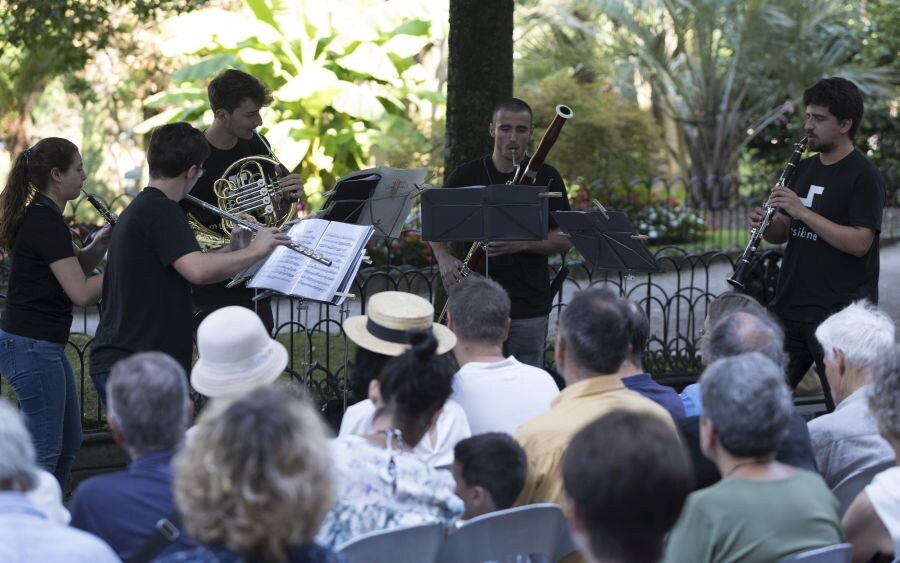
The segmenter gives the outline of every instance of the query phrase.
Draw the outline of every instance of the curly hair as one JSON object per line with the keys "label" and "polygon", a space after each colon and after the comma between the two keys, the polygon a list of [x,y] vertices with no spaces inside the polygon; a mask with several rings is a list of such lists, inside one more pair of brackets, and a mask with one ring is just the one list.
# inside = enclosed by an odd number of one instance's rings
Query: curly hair
{"label": "curly hair", "polygon": [[285,388],[265,386],[239,398],[214,400],[201,416],[196,433],[175,459],[176,482],[175,493],[189,536],[203,545],[222,543],[243,558],[279,562],[286,561],[285,546],[301,546],[313,539],[333,501],[330,456],[323,423],[311,406],[285,392]]}
{"label": "curly hair", "polygon": [[868,396],[869,404],[872,414],[878,422],[881,433],[900,443],[900,345],[896,344],[880,354],[873,367],[872,378],[872,386]]}

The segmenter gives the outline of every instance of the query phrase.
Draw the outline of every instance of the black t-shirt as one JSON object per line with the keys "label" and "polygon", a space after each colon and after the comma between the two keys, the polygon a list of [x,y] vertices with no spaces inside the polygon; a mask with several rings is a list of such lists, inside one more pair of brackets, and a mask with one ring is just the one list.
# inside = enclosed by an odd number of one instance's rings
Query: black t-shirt
{"label": "black t-shirt", "polygon": [[172,267],[175,260],[200,249],[181,208],[158,189],[147,186],[120,215],[114,230],[109,249],[102,294],[103,310],[91,351],[90,368],[95,373],[109,371],[115,362],[133,353],[145,351],[159,351],[169,354],[187,370],[191,367],[193,307],[191,303],[190,284]]}
{"label": "black t-shirt", "polygon": [[876,234],[869,251],[860,258],[834,248],[802,222],[792,218],[775,299],[771,309],[782,319],[800,322],[817,323],[856,300],[866,298],[877,304],[878,297],[879,255],[879,236],[885,199],[884,182],[878,170],[859,150],[854,151],[833,165],[823,165],[817,154],[800,162],[791,189],[800,196],[811,210],[837,224],[874,229]]}
{"label": "black t-shirt", "polygon": [[27,208],[14,239],[10,253],[11,263],[7,301],[0,323],[4,331],[24,337],[60,343],[67,342],[72,322],[72,303],[50,268],[51,263],[76,256],[69,230],[65,223],[61,212],[51,200],[38,193],[34,200]]}
{"label": "black t-shirt", "polygon": [[[508,292],[511,302],[511,319],[540,317],[549,314],[552,305],[548,272],[548,257],[544,254],[529,252],[519,252],[512,254],[490,258],[489,269],[490,277],[499,283]],[[490,154],[482,158],[461,165],[454,170],[447,179],[444,186],[449,188],[466,186],[504,184],[512,178],[512,173],[504,173],[496,170]],[[546,163],[538,172],[534,186],[549,186],[550,191],[559,191],[563,193],[563,198],[549,198],[549,211],[570,210],[565,184],[557,170]],[[551,212],[548,223],[551,230],[557,228],[557,224]]]}
{"label": "black t-shirt", "polygon": [[[191,195],[214,205],[219,206],[213,186],[233,163],[248,156],[269,156],[269,152],[261,139],[255,135],[250,140],[238,139],[234,147],[227,150],[221,150],[210,144],[210,155],[203,164],[204,174],[191,190]],[[251,302],[253,291],[244,287],[227,288],[227,281],[199,286],[192,286],[193,300],[198,306],[206,305],[247,304]],[[183,200],[181,206],[205,226],[216,233],[224,234],[221,223],[221,217],[194,204]],[[277,199],[274,203],[279,211],[280,216],[283,212],[283,206],[293,204],[285,198],[284,200]],[[273,167],[265,164],[265,171],[270,174],[274,173]]]}

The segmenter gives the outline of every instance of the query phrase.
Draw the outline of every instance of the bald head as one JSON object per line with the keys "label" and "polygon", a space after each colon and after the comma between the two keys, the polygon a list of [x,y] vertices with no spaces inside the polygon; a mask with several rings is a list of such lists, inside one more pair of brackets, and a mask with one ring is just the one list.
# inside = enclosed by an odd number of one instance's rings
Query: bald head
{"label": "bald head", "polygon": [[724,316],[715,324],[701,353],[705,364],[709,365],[716,360],[753,352],[758,352],[770,359],[783,369],[786,365],[786,356],[784,352],[784,336],[783,331],[776,321],[766,312],[753,313],[745,311],[739,311]]}

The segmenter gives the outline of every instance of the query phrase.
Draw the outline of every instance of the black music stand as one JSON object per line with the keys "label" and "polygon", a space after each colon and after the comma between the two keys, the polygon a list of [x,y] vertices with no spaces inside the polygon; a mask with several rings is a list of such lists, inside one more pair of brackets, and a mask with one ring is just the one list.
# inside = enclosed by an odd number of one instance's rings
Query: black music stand
{"label": "black music stand", "polygon": [[[422,236],[424,240],[434,242],[480,241],[485,244],[492,241],[547,240],[549,228],[549,209],[547,188],[538,186],[514,186],[502,184],[498,185],[451,188],[432,188],[424,191],[421,198],[422,220]],[[485,265],[487,275],[488,260]]]}
{"label": "black music stand", "polygon": [[620,212],[608,211],[555,211],[554,216],[562,232],[565,232],[575,247],[592,266],[599,269],[615,271],[660,271],[655,259],[624,214]]}
{"label": "black music stand", "polygon": [[405,218],[409,215],[419,183],[424,180],[426,173],[424,168],[407,170],[382,167],[357,172],[341,178],[327,194],[327,198],[316,217],[328,220],[361,225],[372,225],[375,230],[373,237],[392,238],[399,238]]}

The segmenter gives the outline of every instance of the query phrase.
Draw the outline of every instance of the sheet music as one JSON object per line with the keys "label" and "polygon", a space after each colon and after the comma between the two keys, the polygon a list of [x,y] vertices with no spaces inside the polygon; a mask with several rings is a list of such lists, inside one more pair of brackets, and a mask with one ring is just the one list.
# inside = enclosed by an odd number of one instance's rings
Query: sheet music
{"label": "sheet music", "polygon": [[320,219],[308,219],[295,224],[288,233],[294,242],[310,247],[329,258],[333,264],[327,266],[286,248],[276,248],[247,286],[268,289],[313,300],[340,304],[344,298],[334,294],[342,290],[348,275],[351,281],[359,267],[364,247],[372,233],[372,227],[333,222]]}

